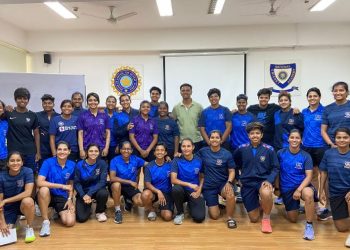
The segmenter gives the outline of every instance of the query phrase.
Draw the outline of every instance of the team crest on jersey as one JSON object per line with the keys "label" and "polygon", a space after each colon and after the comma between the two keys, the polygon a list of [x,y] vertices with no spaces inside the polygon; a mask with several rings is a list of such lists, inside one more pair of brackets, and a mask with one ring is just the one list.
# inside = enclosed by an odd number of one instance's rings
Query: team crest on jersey
{"label": "team crest on jersey", "polygon": [[170,126],[169,125],[165,125],[165,129],[164,127],[165,130],[170,130]]}
{"label": "team crest on jersey", "polygon": [[58,126],[61,126],[59,127],[64,126],[64,122],[63,121],[59,121],[58,124]]}
{"label": "team crest on jersey", "polygon": [[247,126],[247,122],[246,121],[242,121],[241,125],[242,127],[246,127]]}
{"label": "team crest on jersey", "polygon": [[224,119],[224,115],[223,114],[219,114],[219,118],[220,120]]}
{"label": "team crest on jersey", "polygon": [[153,124],[150,124],[150,130],[153,130]]}
{"label": "team crest on jersey", "polygon": [[136,172],[136,167],[132,167],[131,171],[132,173]]}
{"label": "team crest on jersey", "polygon": [[345,116],[343,117],[347,118],[350,118],[350,112],[345,112]]}
{"label": "team crest on jersey", "polygon": [[99,125],[103,125],[104,124],[104,120],[103,119],[99,119]]}
{"label": "team crest on jersey", "polygon": [[295,166],[295,168],[301,170],[303,166],[302,163],[298,162],[297,162]]}
{"label": "team crest on jersey", "polygon": [[349,169],[350,169],[350,163],[349,161],[345,162],[344,167],[344,168]]}
{"label": "team crest on jersey", "polygon": [[26,122],[30,122],[32,120],[30,118],[26,118]]}
{"label": "team crest on jersey", "polygon": [[100,169],[96,169],[95,171],[95,175],[99,175],[100,173]]}
{"label": "team crest on jersey", "polygon": [[322,120],[322,116],[320,115],[315,115],[314,120],[317,121],[321,121]]}
{"label": "team crest on jersey", "polygon": [[266,158],[265,156],[260,156],[260,162],[264,162]]}
{"label": "team crest on jersey", "polygon": [[288,122],[289,125],[294,125],[294,119],[289,119]]}
{"label": "team crest on jersey", "polygon": [[70,177],[70,173],[66,173],[65,178],[67,181]]}
{"label": "team crest on jersey", "polygon": [[17,181],[17,187],[23,187],[24,185],[24,180],[22,179],[18,180]]}
{"label": "team crest on jersey", "polygon": [[198,174],[199,172],[199,168],[197,168],[193,169],[195,170],[195,174]]}
{"label": "team crest on jersey", "polygon": [[217,159],[216,161],[216,165],[219,166],[221,166],[223,162],[222,163],[222,159]]}

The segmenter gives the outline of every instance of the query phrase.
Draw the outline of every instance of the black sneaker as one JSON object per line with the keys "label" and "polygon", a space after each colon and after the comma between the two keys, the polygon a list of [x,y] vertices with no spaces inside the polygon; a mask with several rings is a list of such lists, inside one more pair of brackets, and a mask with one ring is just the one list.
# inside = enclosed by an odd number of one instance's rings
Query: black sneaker
{"label": "black sneaker", "polygon": [[125,206],[124,207],[126,211],[131,212],[131,210],[133,206],[133,204],[131,200],[127,199],[125,201]]}
{"label": "black sneaker", "polygon": [[122,213],[121,210],[117,210],[116,212],[115,210],[115,215],[114,222],[118,224],[121,224],[123,219],[122,217]]}
{"label": "black sneaker", "polygon": [[321,221],[325,221],[332,218],[332,217],[331,213],[329,209],[325,208],[321,213],[317,215],[317,219]]}

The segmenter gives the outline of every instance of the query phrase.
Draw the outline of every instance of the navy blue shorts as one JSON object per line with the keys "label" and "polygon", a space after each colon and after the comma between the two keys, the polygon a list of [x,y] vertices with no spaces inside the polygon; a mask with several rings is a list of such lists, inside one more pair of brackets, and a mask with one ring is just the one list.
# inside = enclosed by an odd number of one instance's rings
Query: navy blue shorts
{"label": "navy blue shorts", "polygon": [[4,211],[4,215],[6,223],[7,224],[15,224],[17,220],[17,217],[22,214],[20,210],[21,201],[17,201],[19,202],[12,203],[6,206],[5,205]]}
{"label": "navy blue shorts", "polygon": [[243,185],[241,188],[241,194],[243,202],[244,205],[248,213],[254,210],[259,207],[260,207],[259,195],[259,191],[261,187],[261,185],[263,181],[260,181],[253,186],[249,186]]}
{"label": "navy blue shorts", "polygon": [[122,185],[121,188],[121,194],[124,198],[124,200],[131,200],[132,202],[132,198],[136,195],[140,193],[141,193],[139,189],[135,189],[133,186],[129,185]]}
{"label": "navy blue shorts", "polygon": [[[300,200],[297,200],[293,199],[293,195],[296,190],[296,189],[282,193],[281,194],[286,211],[290,211],[297,210],[300,208]],[[312,185],[309,186],[314,192],[314,201],[317,202],[318,202],[317,191]]]}
{"label": "navy blue shorts", "polygon": [[32,169],[32,170],[35,175],[38,171],[38,164],[39,163],[35,162],[35,154],[31,154],[27,155],[23,155],[23,165],[31,169]]}
{"label": "navy blue shorts", "polygon": [[[206,202],[206,205],[209,207],[215,206],[219,205],[218,196],[219,195],[221,195],[221,191],[222,191],[227,182],[225,182],[215,188],[205,189],[203,189],[202,193]],[[233,190],[233,187],[232,188]]]}
{"label": "navy blue shorts", "polygon": [[[159,209],[162,210],[168,210],[172,212],[173,212],[174,208],[174,204],[172,196],[172,194],[170,193],[163,192],[163,194],[166,200],[166,204],[167,205],[163,206],[159,204]],[[154,194],[154,198],[152,202],[157,202],[158,200],[158,195],[153,193]]]}
{"label": "navy blue shorts", "polygon": [[343,196],[334,197],[330,197],[329,199],[330,201],[331,213],[332,211],[333,220],[336,220],[345,219],[349,217],[349,214],[348,205],[345,199],[345,195],[341,195]]}

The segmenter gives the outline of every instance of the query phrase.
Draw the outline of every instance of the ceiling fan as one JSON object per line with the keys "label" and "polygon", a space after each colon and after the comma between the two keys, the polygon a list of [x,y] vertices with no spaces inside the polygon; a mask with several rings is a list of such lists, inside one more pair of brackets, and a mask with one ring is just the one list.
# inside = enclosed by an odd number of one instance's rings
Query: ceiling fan
{"label": "ceiling fan", "polygon": [[[109,17],[106,18],[106,17],[97,16],[92,14],[82,12],[81,15],[88,16],[100,19],[103,19],[112,24],[115,24],[119,22],[120,21],[124,20],[133,16],[137,15],[137,12],[132,12],[118,16],[115,16],[114,14],[114,10],[117,8],[114,6],[108,6],[110,13]],[[77,12],[78,11],[78,7],[73,8],[73,10]]]}
{"label": "ceiling fan", "polygon": [[278,11],[282,8],[289,4],[290,2],[290,0],[284,0],[280,5],[276,7],[277,0],[268,0],[270,8],[269,9],[267,13],[254,14],[250,15],[244,15],[247,16],[267,16],[271,17],[280,16]]}

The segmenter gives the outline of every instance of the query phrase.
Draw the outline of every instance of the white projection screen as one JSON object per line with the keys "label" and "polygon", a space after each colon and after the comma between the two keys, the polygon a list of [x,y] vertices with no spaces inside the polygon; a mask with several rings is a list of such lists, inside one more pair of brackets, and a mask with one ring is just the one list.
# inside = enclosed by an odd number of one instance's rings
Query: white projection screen
{"label": "white projection screen", "polygon": [[55,107],[56,112],[60,113],[60,104],[62,100],[71,98],[72,93],[79,91],[85,96],[85,79],[84,75],[74,75],[52,74],[19,73],[0,73],[0,89],[1,87],[0,99],[6,103],[4,104],[15,106],[15,103],[13,94],[15,89],[19,87],[25,87],[31,92],[31,98],[28,105],[29,109],[35,112],[42,110],[41,100],[42,94],[50,94],[55,97]]}
{"label": "white projection screen", "polygon": [[180,94],[179,87],[182,83],[190,83],[193,87],[192,99],[200,103],[205,107],[210,105],[209,101],[207,97],[207,93],[210,88],[217,88],[221,90],[221,104],[230,108],[236,107],[236,100],[235,99],[238,94],[244,93],[244,54],[234,54],[230,55],[221,55],[169,56],[165,56],[165,90],[166,94],[165,98],[169,105],[170,110],[182,99]]}

